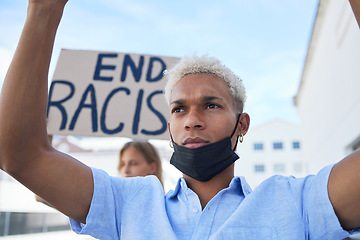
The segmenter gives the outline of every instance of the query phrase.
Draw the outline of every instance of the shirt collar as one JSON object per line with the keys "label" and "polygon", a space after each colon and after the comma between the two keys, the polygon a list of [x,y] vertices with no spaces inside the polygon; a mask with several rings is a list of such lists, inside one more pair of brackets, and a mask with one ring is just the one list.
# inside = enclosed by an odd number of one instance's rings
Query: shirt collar
{"label": "shirt collar", "polygon": [[[241,190],[245,197],[252,192],[252,190],[248,183],[246,181],[244,177],[239,177],[237,176],[233,178],[229,185],[229,190]],[[169,194],[169,198],[175,197],[179,192],[181,188],[184,192],[185,191],[189,188],[188,187],[184,178],[182,176],[178,181],[174,191],[170,192]]]}
{"label": "shirt collar", "polygon": [[240,176],[242,177],[236,177],[232,180],[234,181],[234,179],[239,179],[242,189],[243,193],[245,197],[251,193],[252,191],[252,190],[250,186],[247,182],[245,178],[246,177]]}
{"label": "shirt collar", "polygon": [[179,192],[182,187],[184,191],[185,190],[188,188],[185,180],[182,176],[177,182],[175,189],[175,190],[169,192],[169,198],[175,197]]}

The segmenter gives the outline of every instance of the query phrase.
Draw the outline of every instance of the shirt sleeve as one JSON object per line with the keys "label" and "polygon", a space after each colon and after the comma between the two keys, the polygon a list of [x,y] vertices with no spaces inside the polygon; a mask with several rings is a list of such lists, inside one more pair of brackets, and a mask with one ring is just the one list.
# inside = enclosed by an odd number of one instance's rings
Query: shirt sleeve
{"label": "shirt sleeve", "polygon": [[160,192],[162,188],[160,183],[155,176],[127,178],[113,177],[109,176],[105,171],[91,167],[94,183],[94,191],[89,212],[86,219],[86,224],[83,224],[72,219],[70,219],[70,224],[72,229],[75,233],[89,235],[102,240],[111,240],[120,239],[121,232],[121,219],[124,207],[133,199],[138,197],[139,192],[142,192],[144,188],[152,189],[151,185]]}
{"label": "shirt sleeve", "polygon": [[70,224],[72,229],[75,233],[80,234],[90,235],[96,238],[103,239],[118,239],[116,225],[115,203],[112,190],[110,176],[105,172],[99,169],[91,168],[93,176],[94,184],[94,191],[89,212],[86,219],[86,224],[83,224],[72,219],[70,219]]}
{"label": "shirt sleeve", "polygon": [[331,203],[328,193],[328,181],[333,165],[323,168],[317,175],[311,175],[301,179],[291,178],[289,181],[294,196],[294,201],[301,212],[305,224],[307,239],[343,239],[349,236],[350,232],[346,231],[342,228]]}

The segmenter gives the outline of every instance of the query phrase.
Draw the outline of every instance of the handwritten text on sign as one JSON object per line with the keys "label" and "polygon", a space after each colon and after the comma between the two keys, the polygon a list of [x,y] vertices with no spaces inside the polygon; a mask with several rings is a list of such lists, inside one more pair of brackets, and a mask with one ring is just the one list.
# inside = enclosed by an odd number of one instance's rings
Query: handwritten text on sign
{"label": "handwritten text on sign", "polygon": [[165,81],[163,77],[163,71],[173,66],[180,59],[171,57],[165,57],[135,54],[115,53],[107,53],[94,51],[62,50],[56,67],[52,83],[49,90],[48,113],[48,132],[51,134],[89,136],[119,136],[137,139],[169,139],[167,128],[167,122],[169,111],[163,96]]}

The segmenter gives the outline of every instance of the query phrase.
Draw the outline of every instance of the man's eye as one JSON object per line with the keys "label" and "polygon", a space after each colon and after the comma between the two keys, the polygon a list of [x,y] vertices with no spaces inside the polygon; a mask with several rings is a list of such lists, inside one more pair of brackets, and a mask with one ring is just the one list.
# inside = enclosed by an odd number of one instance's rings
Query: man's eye
{"label": "man's eye", "polygon": [[212,109],[219,107],[217,104],[209,104],[208,103],[207,108]]}
{"label": "man's eye", "polygon": [[172,110],[172,113],[178,113],[183,111],[183,109],[179,107],[175,108]]}

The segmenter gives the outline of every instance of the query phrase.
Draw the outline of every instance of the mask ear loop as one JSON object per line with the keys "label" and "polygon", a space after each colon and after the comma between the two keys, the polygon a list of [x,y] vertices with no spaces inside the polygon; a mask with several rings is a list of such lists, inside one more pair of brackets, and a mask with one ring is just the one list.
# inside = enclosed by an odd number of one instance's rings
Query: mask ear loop
{"label": "mask ear loop", "polygon": [[[234,129],[230,137],[231,139],[235,133],[237,129],[241,114],[241,112],[238,116],[236,124]],[[237,136],[236,142],[234,147],[233,150],[234,151],[236,151],[237,146],[239,138],[239,136]]]}

